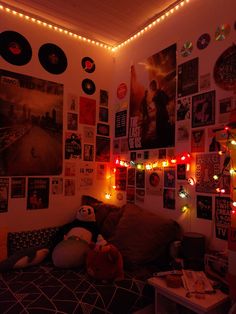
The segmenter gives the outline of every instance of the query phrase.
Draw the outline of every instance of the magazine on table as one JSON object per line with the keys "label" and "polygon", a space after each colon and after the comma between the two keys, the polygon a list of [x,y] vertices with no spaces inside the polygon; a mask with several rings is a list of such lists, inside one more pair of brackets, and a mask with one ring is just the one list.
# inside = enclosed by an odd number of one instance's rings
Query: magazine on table
{"label": "magazine on table", "polygon": [[188,292],[196,292],[196,290],[202,290],[202,292],[213,292],[214,290],[210,281],[207,277],[205,273],[202,271],[182,270],[183,274],[182,278],[183,284],[185,288]]}

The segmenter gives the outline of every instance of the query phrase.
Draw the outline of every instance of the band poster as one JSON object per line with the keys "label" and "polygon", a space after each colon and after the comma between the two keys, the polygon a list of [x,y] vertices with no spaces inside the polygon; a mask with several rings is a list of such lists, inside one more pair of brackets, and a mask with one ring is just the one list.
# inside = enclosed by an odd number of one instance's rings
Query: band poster
{"label": "band poster", "polygon": [[131,70],[130,112],[129,121],[129,133],[128,137],[129,141],[129,149],[132,150],[168,147],[174,146],[175,140],[175,107],[176,85],[176,44],[175,44],[153,55],[142,62],[132,65]]}
{"label": "band poster", "polygon": [[228,238],[228,230],[230,226],[231,220],[231,215],[230,198],[228,197],[216,197],[215,200],[215,227],[216,237],[223,240],[227,240]]}
{"label": "band poster", "polygon": [[62,173],[62,127],[63,121],[62,117],[63,103],[63,85],[29,76],[3,70],[0,70],[0,135],[1,139],[0,148],[0,172],[2,176],[19,176],[42,175],[57,175]]}

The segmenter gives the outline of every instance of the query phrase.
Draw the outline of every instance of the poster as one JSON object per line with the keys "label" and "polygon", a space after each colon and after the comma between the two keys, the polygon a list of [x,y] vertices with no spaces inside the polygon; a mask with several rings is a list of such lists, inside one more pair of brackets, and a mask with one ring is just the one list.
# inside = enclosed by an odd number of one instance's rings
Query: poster
{"label": "poster", "polygon": [[103,137],[99,136],[96,136],[96,155],[95,160],[98,162],[109,162],[110,160],[110,138]]}
{"label": "poster", "polygon": [[68,130],[72,130],[76,131],[78,128],[78,114],[69,112],[68,114],[67,112],[67,128]]}
{"label": "poster", "polygon": [[90,98],[84,97],[80,97],[79,104],[79,122],[80,124],[95,125],[96,119],[96,100]]}
{"label": "poster", "polygon": [[93,166],[87,163],[83,163],[85,164],[81,164],[79,171],[79,187],[82,188],[91,188],[94,182],[94,173],[95,171]]}
{"label": "poster", "polygon": [[48,208],[49,202],[49,178],[28,178],[28,184],[27,205],[27,209],[31,210]]}
{"label": "poster", "polygon": [[197,218],[207,219],[208,220],[212,220],[212,198],[211,196],[197,195]]}
{"label": "poster", "polygon": [[0,136],[1,140],[0,145],[0,172],[2,176],[21,176],[44,175],[57,175],[62,173],[62,131],[63,121],[62,117],[63,103],[63,85],[29,76],[3,70],[0,70]]}
{"label": "poster", "polygon": [[198,127],[202,126],[211,125],[215,123],[215,91],[211,91],[202,94],[196,95],[192,97],[192,127]]}
{"label": "poster", "polygon": [[141,170],[137,169],[136,172],[136,188],[144,189],[145,187],[145,170]]}
{"label": "poster", "polygon": [[216,153],[209,153],[207,154],[197,154],[196,157],[196,169],[195,173],[196,183],[196,192],[208,193],[212,193],[212,194],[216,193],[217,183],[213,178],[214,174],[218,174],[221,172],[220,165],[220,155]]}
{"label": "poster", "polygon": [[83,141],[86,143],[90,144],[94,144],[95,142],[95,131],[94,127],[84,126],[83,129]]}
{"label": "poster", "polygon": [[164,187],[167,188],[174,188],[175,186],[175,167],[165,167],[164,170]]}
{"label": "poster", "polygon": [[176,83],[176,46],[175,44],[155,54],[143,61],[131,66],[131,72],[130,109],[129,112],[129,132],[128,137],[130,150],[145,149],[165,147],[170,147],[174,146],[175,140],[175,105]]}
{"label": "poster", "polygon": [[64,187],[65,194],[63,195],[68,196],[74,196],[75,194],[75,189],[76,191],[75,184],[75,179],[65,179],[64,182],[65,186]]}
{"label": "poster", "polygon": [[11,180],[11,198],[23,198],[25,197],[26,189],[26,178],[24,177],[12,177]]}
{"label": "poster", "polygon": [[106,90],[102,90],[101,88],[100,93],[100,98],[99,102],[100,106],[108,107],[108,98],[109,100],[108,91]]}
{"label": "poster", "polygon": [[106,169],[108,168],[106,163],[98,163],[97,166],[97,177],[96,175],[97,180],[102,180],[106,179],[106,175],[108,170]]}
{"label": "poster", "polygon": [[105,136],[109,136],[109,128],[110,128],[108,124],[101,123],[97,123],[97,134],[100,135]]}
{"label": "poster", "polygon": [[119,137],[126,136],[126,132],[127,116],[127,110],[122,110],[124,111],[116,112],[115,119],[115,137]]}
{"label": "poster", "polygon": [[163,192],[163,174],[161,169],[157,169],[154,171],[148,171],[146,174],[146,191],[147,195],[157,195],[161,196]]}
{"label": "poster", "polygon": [[199,73],[198,65],[199,61],[197,57],[193,59],[188,61],[178,66],[178,97],[181,97],[193,94],[198,92],[198,71]]}
{"label": "poster", "polygon": [[8,205],[9,187],[9,178],[0,178],[0,213],[3,212],[7,212],[8,210]]}
{"label": "poster", "polygon": [[191,99],[191,98],[192,97],[185,97],[177,100],[177,121],[188,119],[190,118]]}
{"label": "poster", "polygon": [[192,131],[191,142],[191,151],[192,153],[203,152],[205,151],[205,129],[197,129]]}
{"label": "poster", "polygon": [[121,191],[125,191],[126,189],[127,173],[127,168],[125,167],[116,167],[115,178],[115,182],[116,190]]}
{"label": "poster", "polygon": [[88,144],[84,144],[84,161],[93,161],[94,159],[94,145]]}
{"label": "poster", "polygon": [[135,203],[135,187],[127,187],[126,197],[127,203]]}
{"label": "poster", "polygon": [[228,231],[231,221],[231,215],[230,198],[228,197],[220,197],[220,196],[215,198],[215,229],[216,237],[223,240],[228,240]]}
{"label": "poster", "polygon": [[68,110],[71,111],[76,111],[77,113],[78,109],[78,96],[73,94],[68,94],[67,99]]}
{"label": "poster", "polygon": [[75,176],[76,174],[76,163],[74,162],[65,162],[65,168],[64,175],[67,176]]}
{"label": "poster", "polygon": [[65,137],[66,137],[65,142],[65,159],[81,158],[82,150],[81,141],[81,137],[78,133],[74,132],[66,132]]}
{"label": "poster", "polygon": [[61,178],[53,177],[52,180],[52,194],[55,195],[59,195],[63,193],[63,178]]}
{"label": "poster", "polygon": [[99,121],[104,122],[108,122],[108,116],[109,118],[108,113],[108,108],[103,107],[99,107]]}
{"label": "poster", "polygon": [[228,122],[233,120],[236,115],[236,98],[231,97],[227,97],[219,100],[219,122],[223,123],[228,123]]}
{"label": "poster", "polygon": [[135,184],[135,168],[128,168],[127,171],[127,175],[128,177],[127,182],[128,186],[134,186]]}
{"label": "poster", "polygon": [[165,188],[163,194],[163,207],[167,209],[175,209],[175,189]]}

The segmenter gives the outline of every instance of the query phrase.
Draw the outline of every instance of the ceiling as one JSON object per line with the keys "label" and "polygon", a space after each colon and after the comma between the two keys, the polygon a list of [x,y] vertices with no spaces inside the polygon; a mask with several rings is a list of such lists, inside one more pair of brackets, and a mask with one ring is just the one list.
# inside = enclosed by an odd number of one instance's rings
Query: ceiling
{"label": "ceiling", "polygon": [[162,13],[181,0],[23,0],[19,1],[11,0],[2,0],[1,4],[35,17],[44,21],[56,24],[72,32],[96,41],[102,42],[108,45],[115,46],[123,42],[136,33],[155,19]]}

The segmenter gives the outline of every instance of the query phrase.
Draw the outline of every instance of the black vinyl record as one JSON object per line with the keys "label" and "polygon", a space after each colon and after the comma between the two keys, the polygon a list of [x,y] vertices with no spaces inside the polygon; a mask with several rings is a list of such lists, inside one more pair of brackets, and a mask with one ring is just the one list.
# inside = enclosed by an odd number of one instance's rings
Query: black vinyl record
{"label": "black vinyl record", "polygon": [[95,94],[94,93],[96,89],[95,83],[91,80],[89,79],[84,79],[82,82],[82,88],[85,93],[89,95]]}
{"label": "black vinyl record", "polygon": [[201,50],[206,48],[209,44],[211,39],[210,35],[207,33],[202,34],[198,39],[197,42],[197,48]]}
{"label": "black vinyl record", "polygon": [[5,31],[0,34],[0,54],[3,58],[6,61],[14,65],[16,65],[21,66],[26,64],[31,60],[32,56],[32,50],[31,46],[28,41],[24,36],[17,32],[13,31]]}
{"label": "black vinyl record", "polygon": [[38,54],[39,60],[44,69],[50,73],[55,74],[60,74],[64,72],[66,70],[67,66],[67,58],[64,52],[61,48],[54,44],[50,43],[46,43],[40,47]]}
{"label": "black vinyl record", "polygon": [[81,63],[83,68],[86,72],[91,73],[95,71],[95,66],[96,68],[94,61],[94,60],[89,57],[84,57],[83,59],[82,57]]}

